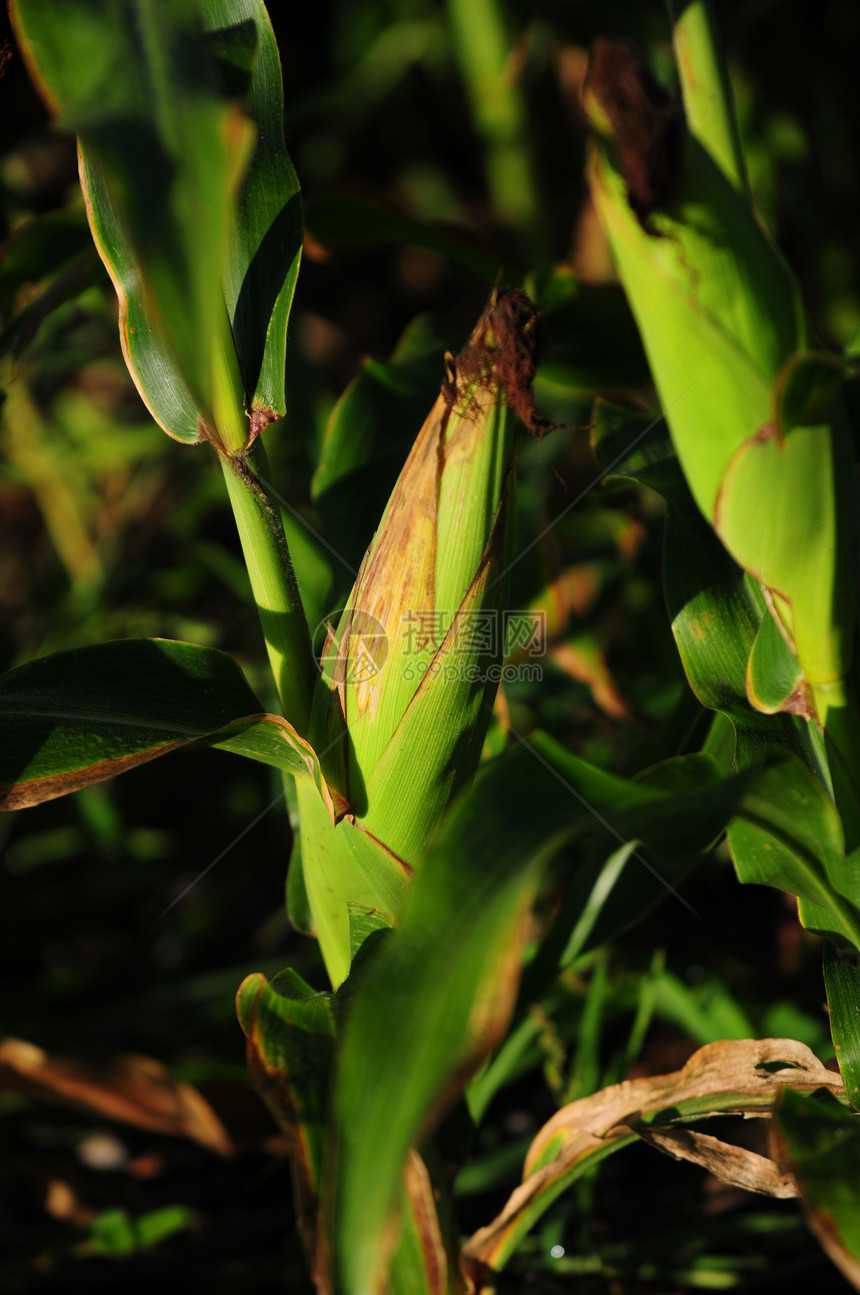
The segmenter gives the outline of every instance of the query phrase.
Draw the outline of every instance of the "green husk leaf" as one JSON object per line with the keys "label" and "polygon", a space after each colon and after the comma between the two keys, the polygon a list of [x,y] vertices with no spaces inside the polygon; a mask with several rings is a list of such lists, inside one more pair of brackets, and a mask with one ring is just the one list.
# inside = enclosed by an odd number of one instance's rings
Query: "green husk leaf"
{"label": "green husk leaf", "polygon": [[847,433],[837,417],[834,365],[815,355],[795,355],[779,378],[774,419],[751,430],[725,467],[713,513],[714,527],[736,560],[772,594],[775,609],[786,626],[800,664],[811,684],[839,679],[846,674],[852,657],[855,590],[857,576],[855,496]]}
{"label": "green husk leaf", "polygon": [[[506,582],[495,579],[498,571],[503,568],[507,525],[507,497],[505,493],[474,578],[440,646],[429,662],[405,711],[366,783],[367,809],[360,817],[361,824],[403,859],[422,858],[447,807],[477,767],[490,719],[501,664],[502,644],[485,646],[468,642],[483,614],[498,628],[506,598]],[[403,781],[421,787],[421,797],[407,798],[402,795]]]}
{"label": "green husk leaf", "polygon": [[351,957],[351,905],[388,915],[395,921],[401,918],[412,872],[410,866],[391,852],[349,817],[341,818],[335,825],[327,806],[311,778],[301,778],[295,783],[301,828],[302,872],[314,928],[332,985],[339,986],[349,972]]}
{"label": "green husk leaf", "polygon": [[654,217],[655,233],[645,232],[630,208],[623,179],[602,151],[594,154],[591,172],[592,188],[642,337],[682,467],[699,508],[711,518],[724,467],[735,450],[772,417],[772,384],[783,361],[798,348],[804,334],[795,286],[748,206],[697,141],[685,135],[682,192],[669,212]]}

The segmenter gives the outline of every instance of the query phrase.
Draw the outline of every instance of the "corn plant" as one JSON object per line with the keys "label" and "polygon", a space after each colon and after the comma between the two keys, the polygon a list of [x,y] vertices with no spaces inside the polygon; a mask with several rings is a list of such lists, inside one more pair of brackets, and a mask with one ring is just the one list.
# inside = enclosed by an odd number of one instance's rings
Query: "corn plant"
{"label": "corn plant", "polygon": [[[728,1182],[777,1197],[797,1196],[834,1262],[860,1287],[857,1180],[860,1049],[856,1012],[860,939],[860,719],[856,688],[857,526],[848,360],[816,349],[793,275],[756,219],[711,10],[688,4],[672,28],[683,102],[676,102],[628,45],[602,42],[594,50],[584,99],[592,130],[588,178],[654,378],[647,411],[597,399],[590,425],[600,474],[640,481],[666,498],[664,585],[671,625],[704,733],[698,742],[668,736],[660,759],[608,772],[541,732],[506,734],[498,686],[517,624],[533,647],[542,608],[513,609],[508,582],[522,555],[515,550],[515,438],[552,438],[562,427],[539,409],[541,311],[550,330],[577,293],[566,270],[530,275],[433,230],[435,242],[484,277],[488,303],[459,351],[436,356],[438,389],[338,615],[329,618],[317,664],[306,611],[314,595],[297,575],[264,445],[286,413],[286,334],[303,245],[300,188],[284,142],[279,57],[263,0],[71,1],[59,6],[12,0],[15,29],[34,81],[64,127],[76,133],[89,228],[119,298],[120,339],[128,370],[155,422],[178,443],[207,447],[222,471],[264,637],[277,712],[261,701],[235,660],[212,648],[158,638],[121,640],[37,658],[1,678],[3,807],[18,810],[90,786],[182,747],[206,745],[270,765],[281,773],[296,827],[287,887],[291,921],[317,938],[331,987],[312,987],[294,971],[247,977],[236,996],[251,1077],[288,1141],[298,1227],[316,1289],[337,1294],[489,1292],[539,1219],[601,1160],[635,1141],[705,1166]],[[571,1093],[531,1143],[519,1185],[499,1214],[464,1240],[455,1214],[453,1183],[489,1105],[536,1043],[534,1003],[668,895],[725,836],[739,881],[771,885],[797,896],[801,923],[821,936],[838,1074],[793,1039],[717,1040],[674,1072]],[[317,495],[364,460],[362,399],[375,406],[368,370],[335,406],[317,473]],[[686,1126],[726,1112],[770,1119],[770,1156],[730,1146]],[[519,111],[511,99],[501,124],[520,148]],[[497,137],[494,182],[504,188],[504,148]],[[454,30],[469,24],[466,5],[450,10]]]}

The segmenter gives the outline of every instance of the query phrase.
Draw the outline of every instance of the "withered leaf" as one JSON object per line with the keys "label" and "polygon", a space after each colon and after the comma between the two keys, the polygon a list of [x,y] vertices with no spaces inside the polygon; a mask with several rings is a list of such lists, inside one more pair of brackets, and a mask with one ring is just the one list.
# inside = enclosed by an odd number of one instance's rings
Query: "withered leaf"
{"label": "withered leaf", "polygon": [[731,1184],[777,1196],[797,1195],[793,1178],[767,1159],[727,1145],[712,1137],[677,1127],[684,1123],[712,1116],[732,1114],[768,1116],[780,1091],[786,1087],[808,1090],[827,1086],[837,1096],[845,1092],[840,1076],[826,1069],[806,1046],[790,1039],[719,1041],[697,1050],[681,1070],[669,1074],[624,1081],[562,1108],[541,1128],[526,1156],[523,1182],[517,1187],[496,1219],[473,1235],[464,1248],[464,1258],[476,1292],[482,1290],[488,1274],[503,1263],[514,1242],[540,1212],[539,1201],[543,1194],[554,1200],[562,1179],[574,1177],[577,1168],[592,1157],[605,1155],[608,1143],[623,1143],[635,1135],[674,1156],[695,1161]]}
{"label": "withered leaf", "polygon": [[232,1155],[233,1146],[227,1131],[205,1098],[191,1086],[175,1079],[163,1065],[155,1059],[133,1054],[121,1054],[105,1064],[90,1064],[69,1057],[51,1056],[38,1046],[20,1039],[8,1037],[0,1043],[0,1091],[16,1092],[31,1098],[68,1104],[113,1120],[171,1136],[191,1139],[221,1155]]}

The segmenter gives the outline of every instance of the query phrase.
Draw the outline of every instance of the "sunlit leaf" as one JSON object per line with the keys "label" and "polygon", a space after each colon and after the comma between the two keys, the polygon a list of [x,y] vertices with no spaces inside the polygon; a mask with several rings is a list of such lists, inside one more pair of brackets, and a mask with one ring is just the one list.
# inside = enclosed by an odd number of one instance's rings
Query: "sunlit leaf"
{"label": "sunlit leaf", "polygon": [[279,54],[263,0],[204,0],[204,16],[210,35],[210,48],[217,54],[224,79],[224,93],[239,96],[256,128],[255,146],[236,198],[235,217],[223,269],[224,294],[245,389],[246,405],[256,431],[270,418],[285,414],[285,357],[288,321],[300,263],[303,229],[299,183],[285,144],[283,128],[283,93]]}
{"label": "sunlit leaf", "polygon": [[140,0],[119,7],[104,0],[72,0],[49,15],[39,4],[23,0],[13,10],[30,69],[66,128],[80,136],[83,178],[94,237],[120,296],[121,334],[128,365],[148,406],[167,431],[183,440],[199,440],[201,422],[215,427],[215,369],[228,325],[221,280],[232,222],[233,197],[251,146],[251,128],[236,101],[224,96],[196,7],[188,0]]}

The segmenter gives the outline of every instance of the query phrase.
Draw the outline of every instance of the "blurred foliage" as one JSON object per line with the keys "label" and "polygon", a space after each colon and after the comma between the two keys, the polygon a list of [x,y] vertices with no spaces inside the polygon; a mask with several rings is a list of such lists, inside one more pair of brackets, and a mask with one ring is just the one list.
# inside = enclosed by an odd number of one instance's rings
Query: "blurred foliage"
{"label": "blurred foliage", "polygon": [[[128,1049],[158,1057],[206,1094],[234,1137],[238,1155],[224,1162],[200,1148],[0,1093],[0,1286],[9,1291],[140,1290],[156,1281],[193,1281],[214,1292],[310,1288],[288,1210],[289,1175],[275,1126],[248,1085],[232,995],[245,974],[291,966],[313,985],[324,983],[315,944],[289,930],[282,901],[289,832],[274,771],[199,750],[1,821],[0,908],[4,914],[2,1028],[49,1049],[86,1054]],[[287,141],[304,191],[310,236],[299,281],[287,362],[288,417],[266,436],[274,481],[297,518],[317,522],[311,485],[331,408],[367,354],[386,362],[415,315],[429,313],[440,336],[462,341],[486,296],[474,251],[539,275],[551,320],[555,286],[545,278],[561,259],[598,285],[609,275],[606,251],[585,201],[583,126],[577,100],[588,45],[597,33],[630,37],[649,49],[658,71],[670,63],[662,5],[516,0],[495,6],[516,75],[519,138],[533,190],[520,209],[501,212],[487,131],[470,89],[469,42],[481,47],[481,31],[451,41],[451,5],[433,0],[333,0],[328,4],[271,7],[284,68]],[[90,247],[70,139],[50,128],[7,29],[2,43],[0,174],[0,361],[5,392],[0,427],[0,650],[4,669],[56,649],[125,636],[160,634],[232,652],[265,697],[264,655],[224,493],[208,448],[181,450],[157,432],[129,381],[118,347],[115,297]],[[721,850],[684,887],[694,917],[671,900],[624,938],[575,964],[533,1012],[459,1184],[464,1229],[484,1223],[515,1183],[527,1140],[560,1103],[628,1074],[672,1069],[699,1043],[752,1034],[794,1036],[825,1056],[829,1047],[816,948],[779,895],[757,888],[742,894]],[[539,726],[600,766],[627,771],[659,758],[658,721],[683,742],[696,724],[660,595],[662,502],[651,491],[620,480],[586,493],[599,472],[580,430],[521,446],[517,551],[535,546],[514,574],[513,606],[545,590],[553,657],[541,689],[522,683],[507,693],[508,720],[522,733]],[[798,276],[821,338],[844,346],[860,328],[860,269],[856,244],[858,103],[853,88],[860,10],[846,0],[815,7],[734,0],[719,6],[758,209]],[[557,1203],[499,1285],[499,1291],[777,1289],[801,1280],[822,1292],[846,1289],[805,1231],[792,1203],[762,1204],[636,1147]],[[357,190],[371,203],[393,204],[420,232],[335,252],[324,247],[321,203]],[[581,425],[589,419],[587,393],[556,383],[551,336],[537,395],[552,418]],[[386,498],[421,416],[381,461],[373,494]],[[643,384],[635,333],[624,336],[618,386]],[[324,611],[309,547],[298,575]],[[106,1161],[90,1154],[99,1136],[113,1146]],[[625,321],[609,286],[607,319]],[[548,543],[535,538],[559,516]]]}

